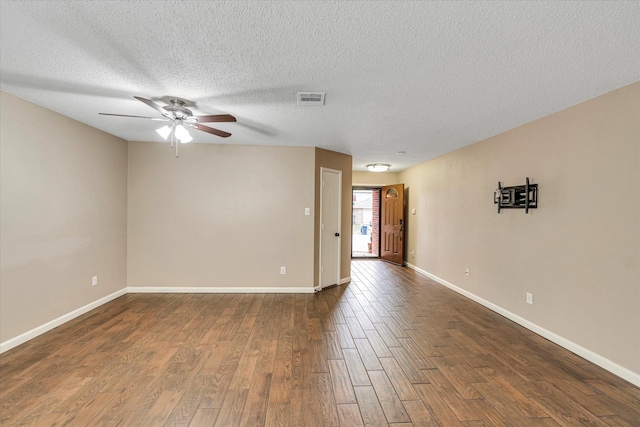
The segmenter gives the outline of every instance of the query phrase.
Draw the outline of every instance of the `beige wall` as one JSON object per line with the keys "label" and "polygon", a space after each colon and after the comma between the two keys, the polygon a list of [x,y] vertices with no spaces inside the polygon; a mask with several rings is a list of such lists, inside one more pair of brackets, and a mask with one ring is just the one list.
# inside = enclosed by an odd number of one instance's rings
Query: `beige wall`
{"label": "beige wall", "polygon": [[[313,288],[314,222],[314,147],[281,147],[191,144],[181,145],[180,157],[176,158],[167,144],[132,141],[129,145],[128,272],[128,287],[302,287]],[[287,275],[280,275],[280,266],[286,266]],[[310,207],[313,215],[305,216],[305,207]]]}
{"label": "beige wall", "polygon": [[354,171],[352,179],[353,179],[353,186],[369,186],[376,187],[396,184],[400,183],[399,178],[399,174],[392,172],[378,172],[358,171]]}
{"label": "beige wall", "polygon": [[[416,251],[413,258],[409,253],[406,261],[424,270],[638,374],[640,367],[640,82],[623,88],[404,171],[400,176],[410,195],[408,210],[416,208],[416,216],[408,215],[408,251]],[[492,200],[498,180],[505,185],[523,185],[527,176],[539,186],[539,208],[526,215],[523,210],[506,210],[499,214]],[[534,305],[525,304],[525,292],[533,293]],[[465,268],[470,268],[470,277],[465,277]]]}
{"label": "beige wall", "polygon": [[[6,93],[0,91],[0,200],[1,236],[0,279],[0,342],[6,341],[126,287],[126,196],[127,142]],[[98,286],[91,287],[92,275],[98,275]]]}
{"label": "beige wall", "polygon": [[316,215],[315,219],[314,232],[315,243],[314,250],[314,284],[319,285],[319,242],[320,236],[319,231],[320,225],[319,221],[320,203],[320,168],[322,167],[342,171],[341,232],[341,251],[340,276],[342,280],[346,280],[350,278],[351,256],[351,217],[352,195],[351,191],[352,185],[352,156],[318,148],[315,148],[315,209]]}

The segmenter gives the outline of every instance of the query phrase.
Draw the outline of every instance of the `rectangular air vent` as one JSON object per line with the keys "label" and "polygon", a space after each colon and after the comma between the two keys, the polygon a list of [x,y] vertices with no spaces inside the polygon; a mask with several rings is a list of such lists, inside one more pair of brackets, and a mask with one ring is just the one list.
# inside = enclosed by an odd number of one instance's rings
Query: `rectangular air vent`
{"label": "rectangular air vent", "polygon": [[311,106],[323,106],[324,102],[325,93],[315,92],[317,93],[311,92],[298,92],[297,95],[298,105]]}

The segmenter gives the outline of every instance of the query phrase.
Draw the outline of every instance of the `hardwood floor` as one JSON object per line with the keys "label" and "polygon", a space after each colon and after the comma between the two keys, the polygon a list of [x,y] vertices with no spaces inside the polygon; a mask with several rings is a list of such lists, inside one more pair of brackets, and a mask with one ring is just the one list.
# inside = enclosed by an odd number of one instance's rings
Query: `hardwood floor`
{"label": "hardwood floor", "polygon": [[353,261],[352,283],[312,294],[128,294],[0,356],[0,425],[75,426],[436,426],[640,426],[640,389],[475,303],[406,268],[375,261]]}

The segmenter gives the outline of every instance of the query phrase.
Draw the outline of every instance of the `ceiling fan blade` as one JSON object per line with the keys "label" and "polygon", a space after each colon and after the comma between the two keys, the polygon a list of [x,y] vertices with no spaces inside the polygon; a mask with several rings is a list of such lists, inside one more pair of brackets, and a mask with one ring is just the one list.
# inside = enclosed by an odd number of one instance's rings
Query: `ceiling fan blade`
{"label": "ceiling fan blade", "polygon": [[166,115],[168,114],[166,110],[163,107],[151,100],[136,96],[134,96],[134,98],[142,102],[161,113],[162,115]]}
{"label": "ceiling fan blade", "polygon": [[213,115],[195,116],[198,120],[200,122],[236,122],[236,118],[234,116],[227,114],[221,114],[219,115]]}
{"label": "ceiling fan blade", "polygon": [[206,126],[198,124],[189,124],[189,126],[205,132],[209,133],[225,138],[231,136],[231,134],[223,131]]}
{"label": "ceiling fan blade", "polygon": [[129,115],[116,114],[108,113],[99,113],[97,114],[104,115],[113,116],[124,117],[141,118],[154,120],[159,121],[169,121],[169,119],[165,118],[160,118],[143,116]]}

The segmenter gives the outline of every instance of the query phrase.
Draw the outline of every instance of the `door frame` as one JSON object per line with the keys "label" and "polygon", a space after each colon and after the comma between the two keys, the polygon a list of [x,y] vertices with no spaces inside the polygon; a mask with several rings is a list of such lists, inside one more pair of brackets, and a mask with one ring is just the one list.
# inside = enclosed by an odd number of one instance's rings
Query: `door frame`
{"label": "door frame", "polygon": [[317,291],[323,289],[323,261],[323,249],[322,240],[324,189],[324,181],[323,176],[324,172],[337,174],[338,178],[337,191],[337,216],[338,222],[337,226],[339,235],[337,241],[337,258],[336,285],[339,285],[341,280],[341,262],[342,228],[342,171],[324,167],[320,167],[320,185],[319,228],[319,262],[318,266],[319,270],[318,282],[318,286],[314,288]]}

